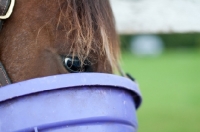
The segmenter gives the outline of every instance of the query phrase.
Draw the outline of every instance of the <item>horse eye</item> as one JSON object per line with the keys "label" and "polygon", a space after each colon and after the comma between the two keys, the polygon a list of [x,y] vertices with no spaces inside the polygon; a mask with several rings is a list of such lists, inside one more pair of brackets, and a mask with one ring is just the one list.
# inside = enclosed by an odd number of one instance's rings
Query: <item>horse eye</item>
{"label": "horse eye", "polygon": [[86,59],[84,63],[82,66],[81,62],[78,57],[73,57],[73,58],[70,56],[61,56],[63,61],[63,64],[66,69],[67,70],[72,73],[86,72],[90,72],[94,71],[92,69],[91,63],[87,60]]}
{"label": "horse eye", "polygon": [[63,64],[64,66],[69,72],[74,73],[80,72],[84,72],[84,67],[81,66],[81,61],[77,58],[79,57],[73,57],[75,58],[69,57],[63,57]]}

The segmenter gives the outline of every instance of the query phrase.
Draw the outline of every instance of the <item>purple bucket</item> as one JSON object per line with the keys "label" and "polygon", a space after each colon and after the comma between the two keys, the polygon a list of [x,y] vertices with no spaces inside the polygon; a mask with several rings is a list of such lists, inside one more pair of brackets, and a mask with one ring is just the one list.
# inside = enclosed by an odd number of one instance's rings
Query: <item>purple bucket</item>
{"label": "purple bucket", "polygon": [[34,79],[6,86],[0,89],[0,132],[77,132],[136,132],[138,127],[136,113],[136,109],[141,105],[141,96],[137,84],[126,78],[110,74],[92,73],[77,73],[75,74],[58,75]]}

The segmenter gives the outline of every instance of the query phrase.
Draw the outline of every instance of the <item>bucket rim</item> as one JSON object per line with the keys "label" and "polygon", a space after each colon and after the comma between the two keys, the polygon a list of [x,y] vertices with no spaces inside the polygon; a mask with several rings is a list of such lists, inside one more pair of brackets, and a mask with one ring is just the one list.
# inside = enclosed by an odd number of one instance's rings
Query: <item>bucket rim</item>
{"label": "bucket rim", "polygon": [[101,86],[105,87],[105,86],[118,88],[127,90],[131,91],[135,101],[136,109],[139,107],[142,101],[141,93],[139,87],[137,83],[130,80],[130,79],[116,75],[104,73],[73,73],[71,74],[64,74],[49,76],[38,78],[36,78],[16,83],[11,84],[0,88],[0,103],[17,97],[25,96],[31,94],[48,91],[71,88],[79,87],[92,86]]}

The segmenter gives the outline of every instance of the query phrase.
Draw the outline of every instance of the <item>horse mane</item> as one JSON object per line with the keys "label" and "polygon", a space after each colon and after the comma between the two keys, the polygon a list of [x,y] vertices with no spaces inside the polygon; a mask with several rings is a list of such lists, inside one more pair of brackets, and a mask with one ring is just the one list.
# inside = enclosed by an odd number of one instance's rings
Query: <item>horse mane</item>
{"label": "horse mane", "polygon": [[66,31],[66,38],[67,44],[71,44],[70,53],[73,56],[77,56],[81,60],[82,64],[87,58],[93,54],[93,56],[97,56],[96,58],[92,58],[94,64],[95,63],[103,58],[106,58],[106,60],[114,70],[117,66],[120,52],[119,50],[118,37],[115,28],[115,22],[112,10],[110,6],[109,0],[64,0],[60,2],[60,9],[59,20],[57,24],[57,28],[62,25]]}

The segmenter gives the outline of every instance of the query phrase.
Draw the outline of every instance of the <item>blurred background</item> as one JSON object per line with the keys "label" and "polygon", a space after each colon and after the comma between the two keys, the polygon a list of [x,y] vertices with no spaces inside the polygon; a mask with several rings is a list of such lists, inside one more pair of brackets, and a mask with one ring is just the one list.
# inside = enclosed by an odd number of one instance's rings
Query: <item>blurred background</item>
{"label": "blurred background", "polygon": [[122,66],[124,70],[132,74],[138,80],[143,97],[143,103],[137,112],[139,124],[139,132],[200,132],[200,53],[200,0],[111,0],[112,7],[116,18],[117,28],[120,37],[122,53]]}

